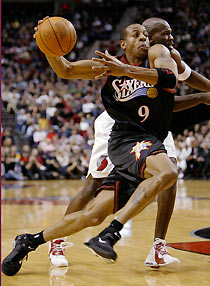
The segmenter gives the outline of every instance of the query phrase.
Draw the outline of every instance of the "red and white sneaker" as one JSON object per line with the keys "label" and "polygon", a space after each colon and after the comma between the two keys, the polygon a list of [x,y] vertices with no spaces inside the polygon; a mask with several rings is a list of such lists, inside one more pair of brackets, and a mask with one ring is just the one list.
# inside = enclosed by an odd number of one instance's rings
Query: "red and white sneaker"
{"label": "red and white sneaker", "polygon": [[180,264],[180,260],[179,259],[172,256],[168,253],[166,246],[166,241],[158,238],[156,238],[150,251],[146,259],[144,264],[147,266],[156,268],[170,264]]}
{"label": "red and white sneaker", "polygon": [[64,252],[67,247],[71,247],[73,244],[69,242],[66,242],[65,239],[61,238],[60,239],[56,239],[49,242],[49,251],[48,255],[52,266],[63,267],[68,266],[68,261],[65,256]]}

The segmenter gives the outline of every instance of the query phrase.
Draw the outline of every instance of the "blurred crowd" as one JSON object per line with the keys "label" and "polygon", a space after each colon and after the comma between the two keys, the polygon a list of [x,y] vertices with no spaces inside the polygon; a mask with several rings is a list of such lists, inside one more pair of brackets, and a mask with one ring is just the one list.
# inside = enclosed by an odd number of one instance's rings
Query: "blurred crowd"
{"label": "blurred crowd", "polygon": [[185,129],[182,134],[178,134],[175,138],[175,144],[178,162],[179,174],[179,179],[210,179],[210,120],[201,124],[196,124],[193,128],[189,129]]}
{"label": "blurred crowd", "polygon": [[[24,4],[24,8],[8,9],[6,18],[2,19],[2,56],[1,60],[2,80],[2,109],[15,115],[17,126],[17,131],[24,140],[22,145],[15,144],[13,131],[4,127],[2,131],[2,174],[5,179],[49,179],[68,178],[75,179],[82,178],[86,175],[92,146],[94,141],[93,124],[95,118],[104,110],[100,97],[100,91],[103,81],[67,80],[58,79],[50,67],[43,54],[38,49],[35,41],[32,37],[34,27],[39,19],[52,14],[54,10],[46,12],[46,6],[39,13],[35,10],[42,7],[35,6],[33,10],[30,5]],[[78,39],[75,49],[66,57],[70,60],[78,60],[96,39],[101,41],[101,49],[108,49],[114,55],[118,42],[108,39],[128,7],[136,6],[137,12],[135,22],[141,22],[145,19],[152,16],[161,17],[169,21],[175,33],[175,45],[184,59],[192,68],[210,78],[209,46],[210,42],[210,27],[209,23],[210,5],[205,0],[188,2],[184,0],[174,1],[151,1],[154,5],[147,5],[145,1],[109,0],[75,0],[63,7],[59,15],[70,18],[77,31]],[[210,139],[209,134],[210,124],[206,122],[176,136],[175,140],[177,149],[180,172],[180,178],[209,178],[209,159]],[[193,91],[183,84],[179,84],[176,95],[183,95]]]}
{"label": "blurred crowd", "polygon": [[[16,117],[18,133],[24,137],[26,143],[20,151],[13,144],[12,134],[7,129],[3,131],[2,142],[2,161],[5,167],[5,178],[11,178],[11,169],[13,171],[12,176],[22,173],[21,176],[32,179],[39,178],[43,179],[62,178],[78,179],[86,175],[92,146],[94,141],[93,126],[95,118],[104,110],[99,97],[100,81],[81,81],[71,81],[64,83],[58,82],[53,84],[48,82],[42,89],[40,84],[32,84],[23,90],[23,95],[19,94],[16,106],[14,110]],[[17,90],[8,91],[13,98]],[[4,101],[5,108],[9,105]],[[9,169],[9,177],[6,177]],[[34,92],[38,89],[37,94]],[[35,93],[32,96],[31,92]]]}
{"label": "blurred crowd", "polygon": [[[29,179],[79,179],[84,178],[87,173],[91,150],[94,140],[93,132],[91,126],[95,117],[87,113],[88,120],[82,119],[77,116],[71,121],[60,129],[56,125],[46,129],[38,129],[30,138],[30,143],[23,145],[21,149],[14,143],[13,136],[8,128],[2,134],[2,155],[1,159],[2,167],[2,176],[6,179],[22,180]],[[210,179],[210,121],[197,124],[192,128],[186,129],[182,133],[175,136],[175,143],[179,173],[179,179]],[[70,127],[77,124],[77,130]],[[81,135],[81,129],[83,132]]]}

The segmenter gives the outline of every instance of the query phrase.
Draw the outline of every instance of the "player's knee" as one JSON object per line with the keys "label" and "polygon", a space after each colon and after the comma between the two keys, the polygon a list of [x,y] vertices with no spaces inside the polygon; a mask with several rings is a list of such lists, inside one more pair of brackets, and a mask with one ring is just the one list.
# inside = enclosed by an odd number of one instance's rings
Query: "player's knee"
{"label": "player's knee", "polygon": [[176,167],[177,166],[175,166],[171,168],[166,171],[161,172],[160,176],[159,177],[159,178],[161,181],[163,185],[169,185],[171,186],[175,184],[178,178],[178,171]]}
{"label": "player's knee", "polygon": [[102,216],[96,213],[94,213],[91,211],[85,211],[84,216],[83,214],[84,218],[85,226],[87,227],[96,226],[100,224],[104,221],[105,218]]}

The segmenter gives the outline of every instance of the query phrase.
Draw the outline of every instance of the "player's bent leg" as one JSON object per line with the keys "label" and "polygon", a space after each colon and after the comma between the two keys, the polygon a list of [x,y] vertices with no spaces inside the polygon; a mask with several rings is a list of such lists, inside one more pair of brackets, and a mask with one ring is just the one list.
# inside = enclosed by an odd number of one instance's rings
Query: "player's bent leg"
{"label": "player's bent leg", "polygon": [[[130,182],[115,169],[114,168],[108,177],[107,177],[98,190],[105,190],[114,194],[114,204],[113,213],[115,213],[119,210],[123,208],[123,207],[127,202],[135,190],[138,184],[137,182]],[[110,226],[106,228],[98,235],[90,239],[85,245],[92,249],[95,253],[103,258],[108,262],[113,262],[116,260],[117,256],[116,252],[114,251],[113,246],[121,237],[120,232],[121,228],[116,231],[116,225],[119,226],[123,225],[115,220]]]}
{"label": "player's bent leg", "polygon": [[[155,237],[153,245],[145,261],[145,266],[155,267],[164,266],[170,264],[175,263],[177,264],[181,262],[176,258],[170,255],[167,250],[166,245],[165,237],[167,232],[168,227],[174,207],[176,194],[176,182],[172,187],[158,194],[158,210],[156,219],[155,232]],[[171,160],[176,166],[176,159],[171,156]]]}
{"label": "player's bent leg", "polygon": [[82,210],[87,204],[94,196],[96,192],[97,187],[103,182],[104,178],[93,178],[91,174],[87,177],[87,178],[81,191],[75,196],[73,198],[69,204],[66,211],[65,215],[67,215],[74,212]]}
{"label": "player's bent leg", "polygon": [[101,191],[94,200],[93,200],[89,203],[84,211],[83,215],[83,219],[84,227],[87,227],[96,226],[102,223],[107,216],[113,213],[114,205],[114,192],[110,191]]}
{"label": "player's bent leg", "polygon": [[[107,232],[107,229],[103,231],[98,235],[92,238],[87,242],[85,242],[85,245],[93,251],[94,253],[103,258],[108,262],[108,261],[113,262],[116,260],[117,256],[116,252],[112,249],[113,245],[121,238],[120,232],[116,231],[112,233]],[[107,191],[108,190],[100,192],[98,196],[108,193],[110,195],[111,195],[112,200],[110,206],[109,212],[113,213],[115,208],[114,201],[117,198],[113,197],[115,196],[114,191],[111,190]],[[97,215],[96,220],[100,219],[101,223],[103,219],[104,221],[104,217],[102,220],[99,215]],[[103,247],[100,247],[102,243]]]}
{"label": "player's bent leg", "polygon": [[103,221],[106,217],[113,212],[114,202],[114,192],[101,192],[96,198],[92,204],[86,209],[66,216],[59,222],[55,225],[42,232],[33,235],[31,234],[23,234],[16,237],[15,241],[14,248],[8,256],[3,260],[2,265],[2,272],[8,276],[12,276],[16,274],[20,269],[22,265],[23,260],[28,257],[28,253],[35,250],[38,246],[48,241],[75,233],[87,227],[97,225]]}
{"label": "player's bent leg", "polygon": [[[152,248],[151,248],[149,253],[146,259],[144,264],[147,266],[154,267],[164,266],[169,264],[176,263],[176,264],[180,263],[179,259],[174,257],[170,255],[166,247],[166,243],[165,238],[168,228],[168,227],[174,207],[176,195],[176,182],[173,186],[163,192],[158,193],[158,208],[156,220],[155,231],[155,237]],[[176,159],[171,156],[171,160],[176,166]]]}
{"label": "player's bent leg", "polygon": [[175,183],[177,179],[178,174],[176,166],[174,165],[165,153],[161,153],[156,155],[148,156],[146,160],[146,168],[144,174],[146,178],[137,188],[123,209],[118,216],[118,221],[124,224],[130,219],[135,216],[140,212],[150,203],[154,200],[156,195],[161,191],[165,191]]}
{"label": "player's bent leg", "polygon": [[43,236],[45,241],[49,241],[56,238],[61,237],[68,236],[82,230],[82,229],[100,224],[107,216],[113,212],[114,194],[111,192],[101,192],[85,209],[65,216],[61,221],[49,228],[43,232]]}
{"label": "player's bent leg", "polygon": [[[176,168],[165,153],[161,153],[156,155],[147,157],[146,162],[147,168],[146,166],[145,175],[148,177],[143,182],[139,184],[135,191],[117,217],[117,220],[113,220],[109,227],[107,228],[95,238],[93,238],[93,243],[96,244],[100,255],[104,257],[106,252],[106,258],[108,258],[116,261],[117,255],[113,248],[114,244],[120,239],[120,234],[118,237],[118,234],[122,228],[125,223],[144,209],[149,203],[153,201],[155,197],[161,190],[165,190],[171,186],[175,183],[177,179],[178,173]],[[92,241],[90,239],[89,243]]]}
{"label": "player's bent leg", "polygon": [[[65,215],[71,214],[71,213],[82,210],[93,197],[94,197],[97,187],[103,182],[104,178],[93,178],[91,174],[90,174],[85,181],[81,191],[75,196],[73,198],[69,204],[66,211]],[[51,265],[58,267],[68,266],[68,261],[66,257],[65,256],[65,249],[69,246],[69,242],[68,241],[67,243],[65,238],[59,238],[49,242],[49,250],[48,254],[50,261]]]}
{"label": "player's bent leg", "polygon": [[168,227],[173,211],[175,202],[176,194],[176,182],[175,184],[166,190],[158,194],[158,202],[157,200],[158,208],[156,220],[155,231],[155,238],[158,238],[165,239],[166,234],[168,229]]}

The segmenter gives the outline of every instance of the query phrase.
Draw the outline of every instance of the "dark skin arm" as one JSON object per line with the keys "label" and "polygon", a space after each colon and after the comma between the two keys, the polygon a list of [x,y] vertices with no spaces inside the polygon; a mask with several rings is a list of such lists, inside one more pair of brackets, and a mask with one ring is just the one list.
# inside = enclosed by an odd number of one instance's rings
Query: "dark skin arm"
{"label": "dark skin arm", "polygon": [[173,112],[176,112],[184,110],[198,105],[199,104],[203,103],[209,105],[210,105],[210,93],[194,93],[196,94],[192,94],[181,96],[175,96],[175,99]]}
{"label": "dark skin arm", "polygon": [[[206,78],[202,75],[193,70],[192,69],[191,74],[187,80],[183,81],[185,84],[193,88],[201,91],[205,91],[210,92],[210,80]],[[182,61],[180,53],[175,49],[173,49],[170,51],[173,59],[176,61],[178,69],[179,74],[183,72],[184,72],[184,62]]]}
{"label": "dark skin arm", "polygon": [[190,77],[185,81],[184,82],[184,83],[193,88],[196,89],[203,91],[207,91],[210,92],[210,80],[206,78],[200,74],[193,70],[192,71]]}

